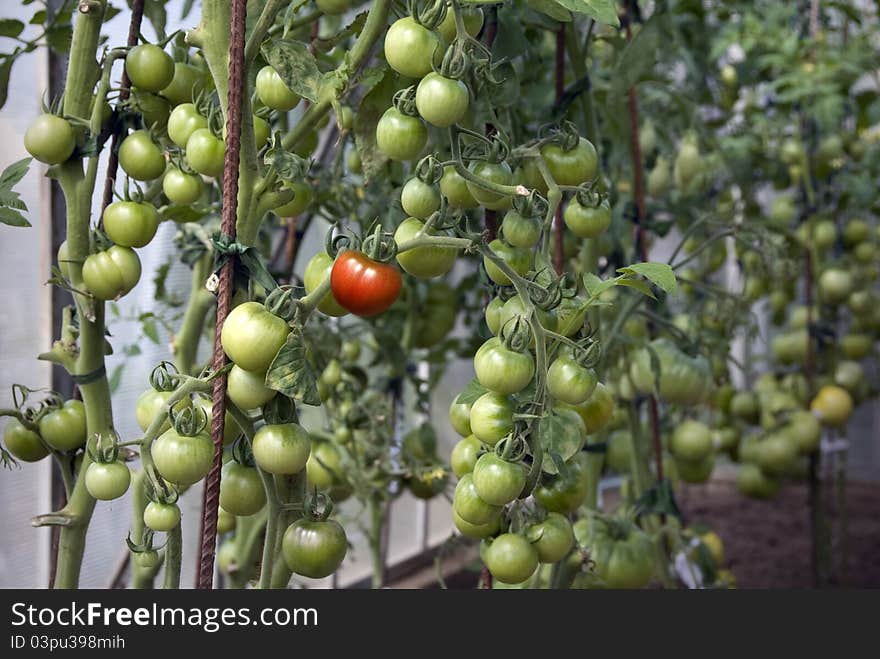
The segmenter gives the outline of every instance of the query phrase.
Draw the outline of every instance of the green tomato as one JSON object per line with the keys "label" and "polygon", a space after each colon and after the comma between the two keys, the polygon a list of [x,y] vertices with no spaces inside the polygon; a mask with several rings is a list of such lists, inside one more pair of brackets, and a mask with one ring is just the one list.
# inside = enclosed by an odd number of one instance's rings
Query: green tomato
{"label": "green tomato", "polygon": [[187,162],[194,171],[209,177],[219,178],[223,174],[226,146],[223,140],[215,136],[209,128],[199,128],[192,133],[186,143],[185,152]]}
{"label": "green tomato", "polygon": [[87,436],[86,414],[84,404],[78,400],[67,400],[61,408],[52,411],[43,416],[39,422],[39,434],[50,447],[59,451],[70,451],[78,449],[85,444]]}
{"label": "green tomato", "polygon": [[500,297],[495,297],[490,301],[485,310],[485,318],[487,326],[492,334],[497,335],[501,327],[500,318],[501,312],[506,302]]}
{"label": "green tomato", "polygon": [[128,489],[131,479],[131,474],[124,462],[118,460],[114,462],[106,463],[94,462],[88,465],[85,475],[85,488],[93,498],[100,500],[113,500],[122,496]]}
{"label": "green tomato", "polygon": [[494,578],[503,583],[510,584],[520,583],[531,577],[537,568],[539,560],[537,550],[527,539],[520,535],[512,533],[506,533],[497,537],[486,549],[483,556],[487,568]]}
{"label": "green tomato", "polygon": [[471,435],[470,418],[471,404],[460,401],[460,397],[456,397],[452,402],[450,406],[449,415],[450,422],[454,430],[460,435],[464,437]]}
{"label": "green tomato", "polygon": [[501,225],[501,231],[504,241],[514,247],[529,249],[535,246],[540,240],[542,231],[541,224],[538,218],[534,217],[524,217],[515,210],[511,209],[505,215]]}
{"label": "green tomato", "polygon": [[42,114],[32,121],[24,135],[24,145],[29,154],[39,161],[49,165],[54,165],[64,162],[70,158],[76,145],[76,134],[70,123],[61,117],[49,114]]}
{"label": "green tomato", "polygon": [[290,330],[288,324],[281,318],[273,314],[260,303],[251,301],[237,306],[228,314],[221,331],[221,343],[225,352],[235,364],[247,371],[266,372],[278,352],[285,343]]}
{"label": "green tomato", "polygon": [[265,373],[248,371],[235,364],[229,372],[227,380],[227,394],[232,402],[243,410],[249,410],[261,407],[270,401],[278,393],[274,390],[269,388],[265,385]]}
{"label": "green tomato", "polygon": [[829,268],[819,277],[818,286],[820,298],[827,304],[836,305],[845,302],[853,290],[854,284],[853,277],[848,271],[837,268]]}
{"label": "green tomato", "polygon": [[[475,38],[482,28],[484,20],[484,14],[480,7],[468,4],[461,5],[461,11],[466,33]],[[443,20],[436,28],[439,33],[447,43],[451,43],[456,36],[456,26],[454,12],[449,8]]]}
{"label": "green tomato", "polygon": [[474,365],[478,382],[489,390],[499,394],[510,394],[517,393],[526,387],[534,377],[535,369],[534,359],[528,351],[518,352],[506,347],[498,337],[491,337],[478,350],[474,358]]}
{"label": "green tomato", "polygon": [[514,426],[514,407],[512,399],[507,396],[493,392],[486,392],[472,404],[470,415],[470,424],[473,435],[478,439],[489,446],[493,446],[512,431]]}
{"label": "green tomato", "polygon": [[443,175],[440,180],[440,186],[441,194],[446,198],[449,205],[454,208],[463,209],[470,209],[477,208],[479,204],[470,191],[466,179],[457,172],[452,165],[444,167]]}
{"label": "green tomato", "polygon": [[218,535],[231,532],[236,528],[237,520],[235,516],[219,507],[218,509],[217,531]]}
{"label": "green tomato", "polygon": [[262,426],[254,435],[252,446],[255,463],[269,473],[281,475],[292,475],[301,472],[305,467],[311,451],[311,442],[308,432],[296,423],[287,424],[270,424]]}
{"label": "green tomato", "polygon": [[491,505],[502,506],[513,501],[519,496],[526,484],[526,472],[521,464],[510,462],[499,457],[493,453],[485,453],[477,459],[471,475],[476,492],[480,499]]}
{"label": "green tomato", "polygon": [[571,524],[566,517],[558,513],[550,512],[545,520],[529,528],[528,537],[538,537],[532,543],[538,554],[539,562],[546,564],[560,562],[569,552],[574,544],[574,535]]}
{"label": "green tomato", "polygon": [[421,78],[432,71],[435,59],[440,50],[440,43],[436,34],[418,23],[410,15],[396,20],[387,31],[384,42],[384,52],[386,60],[392,69],[404,76],[412,78]]}
{"label": "green tomato", "polygon": [[565,224],[576,236],[583,238],[596,238],[604,233],[609,228],[612,219],[611,210],[607,200],[603,200],[598,206],[582,206],[576,198],[570,201],[563,214]]}
{"label": "green tomato", "polygon": [[405,212],[412,217],[425,220],[433,213],[439,210],[441,200],[439,192],[435,186],[428,184],[416,177],[412,177],[406,182],[401,192],[401,204]]}
{"label": "green tomato", "polygon": [[174,167],[170,167],[166,172],[163,178],[163,192],[171,203],[181,205],[190,205],[196,203],[202,196],[204,189],[204,185],[202,180],[198,175],[188,174]]}
{"label": "green tomato", "polygon": [[337,447],[328,441],[312,442],[311,452],[306,465],[308,483],[320,490],[329,490],[336,486],[347,484],[342,464],[342,457]]}
{"label": "green tomato", "polygon": [[157,471],[165,480],[182,487],[187,487],[203,479],[212,468],[214,457],[214,448],[210,435],[204,430],[193,437],[179,434],[173,427],[163,433],[152,443],[152,457]]}
{"label": "green tomato", "polygon": [[567,464],[568,468],[564,477],[558,475],[552,476],[545,474],[533,493],[534,498],[548,511],[563,514],[567,514],[575,511],[583,504],[592,489],[598,485],[598,469],[593,469],[593,464],[598,458],[598,464],[601,468],[601,455],[592,456],[580,451]]}
{"label": "green tomato", "polygon": [[151,501],[145,507],[143,515],[144,524],[150,529],[157,532],[169,532],[175,529],[180,524],[181,514],[179,507],[176,504]]}
{"label": "green tomato", "polygon": [[[505,162],[495,163],[483,161],[475,161],[467,168],[472,174],[491,183],[503,185],[513,185],[513,175],[509,165]],[[488,190],[469,180],[465,183],[473,198],[481,205],[488,209],[497,210],[502,210],[509,207],[511,200],[509,196]]]}
{"label": "green tomato", "polygon": [[677,474],[682,481],[693,484],[704,483],[709,479],[714,468],[715,460],[713,453],[699,460],[687,460],[676,457],[674,463]]}
{"label": "green tomato", "polygon": [[[524,276],[532,266],[532,252],[526,249],[513,247],[498,239],[489,242],[489,248],[509,266],[517,275]],[[492,281],[500,285],[511,285],[511,280],[492,260],[484,256],[483,263],[487,274]]]}
{"label": "green tomato", "polygon": [[[404,271],[412,275],[424,279],[442,276],[448,273],[452,268],[458,255],[458,249],[451,247],[424,246],[397,253],[396,259]],[[412,217],[403,221],[396,230],[394,236],[395,242],[400,245],[414,239],[422,232],[424,225],[421,220]],[[426,235],[434,235],[432,231]]]}
{"label": "green tomato", "polygon": [[485,524],[473,524],[460,517],[453,508],[452,515],[453,523],[458,531],[464,536],[477,539],[482,539],[487,538],[497,533],[500,525],[500,515],[498,515],[489,522]]}
{"label": "green tomato", "polygon": [[593,369],[584,367],[571,357],[565,355],[561,355],[552,362],[547,375],[547,387],[550,394],[556,399],[572,405],[577,405],[583,403],[591,396],[597,385],[597,378]]}
{"label": "green tomato", "polygon": [[771,476],[782,476],[791,472],[795,466],[798,453],[797,444],[784,433],[776,433],[768,436],[757,444],[755,455],[755,463],[760,467],[762,471]]}
{"label": "green tomato", "polygon": [[583,403],[572,408],[578,412],[584,422],[587,434],[592,434],[604,428],[612,419],[614,412],[615,406],[613,397],[604,384],[600,382],[596,386],[591,396]]}
{"label": "green tomato", "polygon": [[16,459],[26,462],[36,462],[47,456],[49,452],[42,442],[39,434],[23,425],[18,419],[11,418],[4,429],[3,438],[6,449]]}
{"label": "green tomato", "polygon": [[88,256],[83,263],[82,272],[83,281],[87,290],[98,300],[112,300],[120,298],[133,289],[140,279],[141,271],[141,265],[138,257],[132,248],[115,245],[108,249]]}
{"label": "green tomato", "polygon": [[236,516],[249,516],[259,512],[266,504],[266,493],[260,476],[256,468],[247,466],[231,460],[225,464],[222,469],[219,502],[223,509]]}
{"label": "green tomato", "polygon": [[453,511],[465,521],[475,525],[483,525],[492,522],[500,514],[501,506],[488,503],[479,497],[471,474],[464,474],[456,486],[453,498]]}
{"label": "green tomato", "polygon": [[150,181],[162,176],[166,167],[166,162],[164,154],[161,148],[153,142],[149,132],[145,130],[138,130],[127,136],[120,145],[118,154],[119,164],[128,176],[139,181]]}
{"label": "green tomato", "polygon": [[426,127],[419,118],[404,114],[392,106],[382,116],[376,126],[376,141],[379,148],[386,156],[393,160],[407,161],[416,159],[423,151],[427,143],[428,136]]}
{"label": "green tomato", "polygon": [[261,102],[269,108],[283,112],[291,111],[300,101],[300,97],[289,88],[275,69],[268,64],[259,70],[256,79],[256,93]]}
{"label": "green tomato", "polygon": [[299,519],[288,527],[282,539],[282,554],[288,568],[295,573],[310,578],[323,578],[329,576],[339,568],[346,554],[348,543],[344,529],[334,520],[319,521]]}
{"label": "green tomato", "polygon": [[159,92],[170,84],[174,75],[174,60],[158,46],[151,44],[140,44],[129,51],[125,60],[125,69],[132,86],[151,92]]}
{"label": "green tomato", "polygon": [[157,232],[159,221],[159,214],[155,207],[148,202],[118,201],[108,205],[103,214],[104,229],[108,237],[115,243],[124,247],[144,247],[151,241]]}
{"label": "green tomato", "polygon": [[671,451],[675,457],[695,462],[703,460],[712,453],[713,447],[710,429],[705,424],[692,420],[686,420],[677,426],[671,438],[670,447]]}
{"label": "green tomato", "polygon": [[450,459],[450,463],[454,474],[460,479],[463,475],[472,473],[482,448],[482,444],[474,435],[470,435],[461,439],[453,448]]}
{"label": "green tomato", "polygon": [[434,126],[444,128],[460,122],[467,112],[469,101],[469,92],[467,86],[461,81],[446,77],[434,72],[429,72],[418,84],[415,101],[417,110],[423,119]]}
{"label": "green tomato", "polygon": [[295,217],[302,213],[310,204],[313,198],[312,188],[304,182],[293,182],[291,183],[285,183],[284,188],[294,190],[294,196],[292,200],[274,209],[273,212],[280,217]]}
{"label": "green tomato", "polygon": [[168,135],[174,144],[181,148],[185,148],[189,139],[196,130],[208,128],[208,122],[206,118],[199,113],[197,107],[192,103],[183,103],[175,107],[168,117],[167,128]]}
{"label": "green tomato", "polygon": [[203,92],[211,81],[203,69],[193,65],[181,62],[174,62],[174,72],[171,82],[159,92],[174,106],[191,102]]}
{"label": "green tomato", "polygon": [[615,518],[611,520],[611,526],[594,519],[590,520],[591,526],[587,534],[587,546],[591,553],[591,558],[596,564],[595,570],[607,587],[617,589],[636,589],[645,587],[654,575],[654,555],[653,544],[649,536],[627,520]]}
{"label": "green tomato", "polygon": [[541,149],[541,154],[554,180],[560,185],[577,186],[596,178],[598,171],[598,155],[594,146],[590,141],[581,137],[576,147],[567,151],[557,144],[546,144]]}
{"label": "green tomato", "polygon": [[760,499],[769,499],[774,497],[778,491],[779,487],[779,482],[773,478],[765,474],[757,465],[751,464],[742,464],[738,470],[736,478],[736,485],[738,490],[743,494],[750,497]]}
{"label": "green tomato", "polygon": [[[304,286],[307,294],[319,287],[330,275],[334,261],[326,252],[320,251],[315,254],[306,266],[304,277]],[[345,315],[349,312],[337,302],[330,289],[316,307],[327,316],[339,317]]]}

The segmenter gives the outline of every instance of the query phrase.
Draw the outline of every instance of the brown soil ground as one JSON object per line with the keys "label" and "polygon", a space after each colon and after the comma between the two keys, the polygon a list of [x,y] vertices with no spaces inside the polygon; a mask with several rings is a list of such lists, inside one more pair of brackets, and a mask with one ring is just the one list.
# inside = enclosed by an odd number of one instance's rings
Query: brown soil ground
{"label": "brown soil ground", "polygon": [[[810,524],[807,503],[807,489],[805,485],[793,484],[782,489],[775,500],[761,501],[746,498],[739,494],[730,481],[718,480],[704,486],[691,486],[681,494],[679,502],[688,523],[704,522],[719,534],[724,543],[727,567],[735,574],[739,588],[812,588]],[[824,584],[834,586],[880,588],[880,483],[849,482],[846,493],[846,543],[840,542],[843,516],[836,513],[833,503],[826,500],[833,541],[835,568]],[[844,570],[843,554],[848,556]]]}

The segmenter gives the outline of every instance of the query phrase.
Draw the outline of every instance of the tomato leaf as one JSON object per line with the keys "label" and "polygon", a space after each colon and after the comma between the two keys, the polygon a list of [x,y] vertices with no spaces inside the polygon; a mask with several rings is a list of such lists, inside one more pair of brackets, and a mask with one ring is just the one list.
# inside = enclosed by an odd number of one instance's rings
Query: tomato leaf
{"label": "tomato leaf", "polygon": [[144,15],[151,23],[157,35],[158,39],[164,39],[166,33],[167,15],[165,5],[167,0],[146,0],[144,7]]}
{"label": "tomato leaf", "polygon": [[555,0],[556,4],[572,12],[583,14],[595,19],[597,22],[615,27],[620,26],[615,0]]}
{"label": "tomato leaf", "polygon": [[583,442],[583,436],[576,425],[568,422],[561,416],[553,413],[540,419],[538,427],[538,437],[542,444],[545,454],[549,455],[552,459],[543,461],[543,469],[546,473],[555,474],[559,471],[557,463],[560,457],[563,462],[572,458],[580,449]]}
{"label": "tomato leaf", "polygon": [[382,78],[369,92],[362,97],[354,126],[355,147],[361,160],[365,180],[370,181],[384,166],[388,159],[377,146],[375,134],[377,124],[382,115],[390,105],[392,96],[396,89],[396,75],[389,67]]}
{"label": "tomato leaf", "polygon": [[624,286],[632,288],[653,299],[656,299],[649,285],[644,281],[640,279],[632,279],[623,277],[617,280],[618,285]]}
{"label": "tomato leaf", "polygon": [[628,92],[633,86],[652,72],[658,59],[658,51],[661,46],[661,31],[659,27],[659,17],[652,17],[625,47],[616,62],[609,95],[612,101],[619,98]]}
{"label": "tomato leaf", "polygon": [[475,379],[473,379],[456,398],[456,402],[466,404],[471,404],[488,391],[485,387],[484,387]]}
{"label": "tomato leaf", "polygon": [[18,227],[27,227],[32,226],[23,213],[28,211],[24,202],[20,199],[20,194],[12,189],[27,173],[32,158],[24,158],[6,167],[0,175],[0,223]]}
{"label": "tomato leaf", "polygon": [[307,357],[307,349],[301,327],[294,326],[291,331],[285,343],[273,360],[267,373],[265,382],[267,386],[305,404],[319,406],[321,401],[317,391],[316,377],[312,366]]}
{"label": "tomato leaf", "polygon": [[545,15],[557,21],[564,22],[571,22],[572,18],[571,13],[560,3],[555,0],[527,0],[527,5],[536,11]]}
{"label": "tomato leaf", "polygon": [[681,513],[676,501],[670,480],[664,479],[643,493],[636,503],[637,515],[656,514],[662,514],[671,515],[680,518]]}
{"label": "tomato leaf", "polygon": [[677,281],[673,270],[668,264],[655,262],[644,262],[642,263],[637,263],[618,269],[618,272],[625,274],[633,274],[643,276],[660,289],[667,293],[674,293],[678,287]]}
{"label": "tomato leaf", "polygon": [[0,110],[4,106],[8,97],[8,89],[11,70],[15,60],[15,57],[11,55],[7,55],[0,60]]}
{"label": "tomato leaf", "polygon": [[583,282],[587,292],[592,298],[596,298],[604,292],[618,284],[618,278],[603,280],[596,275],[588,272],[583,275]]}
{"label": "tomato leaf", "polygon": [[23,22],[15,19],[0,19],[0,37],[16,38],[23,32],[25,25]]}
{"label": "tomato leaf", "polygon": [[262,53],[267,62],[274,68],[290,90],[312,102],[317,102],[322,78],[315,59],[309,50],[308,45],[292,39],[284,39],[263,44]]}

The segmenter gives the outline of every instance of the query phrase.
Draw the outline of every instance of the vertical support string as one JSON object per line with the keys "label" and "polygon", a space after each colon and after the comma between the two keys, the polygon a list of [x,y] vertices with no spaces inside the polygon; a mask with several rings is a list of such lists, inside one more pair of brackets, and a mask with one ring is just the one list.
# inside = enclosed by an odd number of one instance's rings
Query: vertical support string
{"label": "vertical support string", "polygon": [[[238,185],[244,78],[244,63],[246,0],[232,0],[232,7],[226,127],[226,149],[223,176],[221,234],[234,239],[236,232]],[[213,388],[211,433],[215,451],[214,463],[205,481],[197,579],[196,585],[197,589],[211,589],[213,585],[214,561],[216,542],[216,534],[226,401],[225,393],[227,377],[223,374],[215,378]],[[226,357],[221,344],[221,331],[230,307],[233,283],[234,255],[231,255],[220,270],[213,359],[213,367],[216,372],[226,366]]]}

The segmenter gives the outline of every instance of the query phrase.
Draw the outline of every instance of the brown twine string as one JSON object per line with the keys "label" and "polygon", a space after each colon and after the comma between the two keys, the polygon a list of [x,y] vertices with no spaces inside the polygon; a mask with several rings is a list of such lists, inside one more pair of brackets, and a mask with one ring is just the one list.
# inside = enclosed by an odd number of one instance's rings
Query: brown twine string
{"label": "brown twine string", "polygon": [[[236,231],[239,162],[242,115],[244,54],[246,10],[246,0],[232,0],[232,7],[226,128],[226,146],[223,179],[222,216],[221,232],[234,238]],[[225,394],[227,378],[225,374],[214,379],[211,433],[215,449],[214,464],[205,481],[201,527],[201,538],[196,589],[209,589],[213,587],[214,562],[226,402]],[[220,270],[213,361],[213,368],[220,371],[226,364],[226,357],[220,341],[222,327],[228,313],[232,295],[233,255]]]}
{"label": "brown twine string", "polygon": [[[118,151],[119,133],[115,132],[112,138],[110,153],[104,187],[101,214],[98,222],[102,222],[103,213],[107,206],[112,202],[116,175],[118,170]],[[134,0],[132,4],[132,13],[127,41],[127,46],[131,48],[137,44],[142,22],[144,11],[145,0]],[[121,84],[121,90],[119,94],[119,103],[123,102],[129,98],[131,85],[127,72],[124,69]]]}

